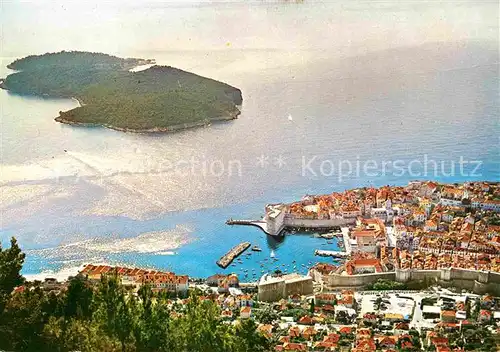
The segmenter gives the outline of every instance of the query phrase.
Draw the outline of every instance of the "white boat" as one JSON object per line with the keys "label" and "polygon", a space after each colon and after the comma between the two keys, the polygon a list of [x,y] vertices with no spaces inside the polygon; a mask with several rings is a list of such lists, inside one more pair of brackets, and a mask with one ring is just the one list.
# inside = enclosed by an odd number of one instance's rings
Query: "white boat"
{"label": "white boat", "polygon": [[271,250],[270,256],[271,258],[275,258],[275,255],[274,250]]}

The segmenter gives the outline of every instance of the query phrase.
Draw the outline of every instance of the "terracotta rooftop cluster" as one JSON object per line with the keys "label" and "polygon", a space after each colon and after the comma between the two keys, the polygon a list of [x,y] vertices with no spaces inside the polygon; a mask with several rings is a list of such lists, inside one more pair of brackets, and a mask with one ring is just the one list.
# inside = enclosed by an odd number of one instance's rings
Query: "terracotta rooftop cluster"
{"label": "terracotta rooftop cluster", "polygon": [[338,269],[337,266],[334,265],[329,263],[317,263],[310,269],[314,269],[324,275],[327,275],[337,270]]}
{"label": "terracotta rooftop cluster", "polygon": [[[381,263],[386,266],[393,265],[400,268],[435,269],[451,267],[464,268],[475,270],[499,270],[500,246],[500,226],[496,225],[500,220],[500,207],[489,206],[488,204],[500,204],[500,188],[498,183],[482,182],[448,185],[440,185],[435,182],[410,182],[403,192],[400,187],[394,187],[392,192],[386,191],[377,193],[377,200],[387,195],[392,202],[391,206],[396,210],[392,222],[396,248],[390,247],[379,241]],[[405,195],[405,201],[401,203],[401,194]],[[375,219],[363,219],[367,222]],[[395,198],[396,193],[399,197]]]}
{"label": "terracotta rooftop cluster", "polygon": [[[276,331],[287,331],[278,338],[278,344],[274,347],[275,351],[335,351],[342,346],[351,345],[355,337],[356,328],[353,326],[338,326],[334,327],[325,325],[327,320],[332,321],[335,315],[335,310],[334,306],[343,306],[352,308],[355,302],[354,297],[354,292],[350,290],[344,290],[339,293],[323,293],[315,295],[315,305],[314,314],[308,314],[294,318],[294,323],[282,327]],[[305,301],[304,297],[297,299],[290,296],[288,300],[282,300],[277,303],[279,309],[283,311],[289,308],[290,303],[296,307],[304,307],[309,306],[309,302]],[[268,338],[272,338],[272,325],[261,324],[258,329]]]}
{"label": "terracotta rooftop cluster", "polygon": [[468,254],[457,254],[444,252],[442,253],[423,252],[418,250],[411,253],[406,250],[400,250],[395,248],[391,249],[383,248],[381,252],[381,261],[384,263],[391,263],[395,268],[406,269],[429,270],[434,270],[451,267],[474,270],[493,271],[500,272],[500,257],[487,254],[472,255]]}
{"label": "terracotta rooftop cluster", "polygon": [[348,260],[345,264],[345,270],[348,275],[352,275],[357,272],[365,270],[378,273],[383,271],[382,265],[380,260],[376,258],[372,255],[368,253],[358,252],[359,253],[354,253],[352,259]]}
{"label": "terracotta rooftop cluster", "polygon": [[119,267],[114,267],[106,265],[97,265],[87,264],[79,273],[98,280],[103,274],[117,274],[119,277],[142,283],[167,284],[186,284],[188,281],[188,276],[184,275],[180,276],[170,272],[163,272],[155,270],[148,270],[135,268]]}

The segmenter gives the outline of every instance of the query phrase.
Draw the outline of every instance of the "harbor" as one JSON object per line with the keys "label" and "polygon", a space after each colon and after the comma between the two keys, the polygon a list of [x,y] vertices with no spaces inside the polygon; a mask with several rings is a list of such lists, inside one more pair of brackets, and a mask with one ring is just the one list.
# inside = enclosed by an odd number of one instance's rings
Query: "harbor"
{"label": "harbor", "polygon": [[340,229],[340,233],[339,231],[323,234],[318,234],[319,238],[328,239],[327,244],[331,244],[330,241],[332,239],[337,239],[337,245],[339,249],[343,249],[342,251],[334,250],[323,250],[317,249],[314,251],[314,255],[324,257],[330,257],[342,259],[348,258],[351,254],[352,251],[350,238],[349,237],[349,229],[344,227]]}
{"label": "harbor", "polygon": [[232,262],[246,250],[250,247],[251,243],[249,242],[243,242],[232,248],[223,256],[216,262],[218,266],[224,269],[228,267]]}
{"label": "harbor", "polygon": [[[311,246],[310,250],[311,256],[308,261],[297,261],[294,257],[282,258],[275,249],[277,250],[282,247],[268,238],[277,238],[273,236],[267,236],[269,242],[266,247],[253,243],[249,245],[245,242],[239,244],[230,249],[216,264],[225,269],[231,267],[231,272],[237,274],[245,281],[256,280],[266,273],[279,273],[283,274],[294,273],[301,273],[305,274],[314,263],[313,256],[331,257],[335,262],[339,260],[348,258],[350,254],[350,247],[348,243],[348,252],[344,251],[345,248],[344,243],[348,238],[348,228],[333,227],[328,231],[321,229],[315,233],[311,233],[313,229],[307,229],[308,231],[299,232],[291,231],[290,234],[296,234],[296,236],[287,236],[287,241],[291,241],[295,242],[302,247]],[[327,246],[323,249],[319,249],[319,246]],[[238,220],[236,225],[240,225]],[[304,237],[308,237],[307,241]]]}

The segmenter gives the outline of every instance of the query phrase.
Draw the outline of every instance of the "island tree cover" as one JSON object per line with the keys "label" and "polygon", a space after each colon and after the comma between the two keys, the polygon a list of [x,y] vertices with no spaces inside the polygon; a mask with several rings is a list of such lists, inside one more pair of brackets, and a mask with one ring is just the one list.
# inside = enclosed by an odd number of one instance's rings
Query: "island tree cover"
{"label": "island tree cover", "polygon": [[[97,285],[93,285],[83,277],[79,276],[71,279],[67,290],[59,293],[45,292],[38,283],[25,283],[19,272],[24,261],[24,256],[16,242],[13,238],[10,248],[0,250],[0,350],[11,351],[128,351],[211,352],[215,351],[240,352],[269,351],[269,341],[257,331],[254,320],[246,320],[235,326],[223,323],[220,318],[220,310],[216,304],[208,300],[201,301],[198,296],[192,295],[185,306],[174,310],[169,296],[165,293],[154,293],[149,286],[142,286],[137,295],[130,294],[121,284],[116,275],[104,276]],[[24,290],[13,289],[24,283]]]}
{"label": "island tree cover", "polygon": [[63,52],[29,56],[12,62],[8,67],[20,71],[7,76],[1,87],[16,93],[52,97],[74,97],[81,102],[83,106],[61,113],[56,120],[64,123],[104,125],[108,127],[133,131],[164,131],[208,123],[215,119],[235,119],[240,112],[236,106],[242,103],[241,91],[230,85],[167,66],[153,66],[145,70],[137,72],[128,71],[133,67],[145,64],[152,64],[153,60],[133,59],[124,59],[105,54],[75,51]]}

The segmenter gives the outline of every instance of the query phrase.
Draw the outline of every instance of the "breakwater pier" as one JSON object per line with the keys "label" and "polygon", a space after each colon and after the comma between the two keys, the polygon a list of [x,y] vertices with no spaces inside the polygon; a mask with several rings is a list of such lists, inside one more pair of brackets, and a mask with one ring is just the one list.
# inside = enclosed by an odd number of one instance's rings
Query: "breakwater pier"
{"label": "breakwater pier", "polygon": [[252,226],[257,227],[259,228],[267,234],[270,234],[267,229],[267,225],[266,221],[260,220],[234,220],[231,218],[226,221],[226,225],[233,225]]}
{"label": "breakwater pier", "polygon": [[350,254],[342,251],[338,251],[320,250],[315,250],[315,252],[314,252],[316,256],[324,256],[322,257],[330,256],[336,258],[346,258],[350,256]]}
{"label": "breakwater pier", "polygon": [[229,251],[216,262],[217,265],[224,269],[228,267],[232,262],[235,259],[251,246],[250,242],[243,242],[230,249]]}

